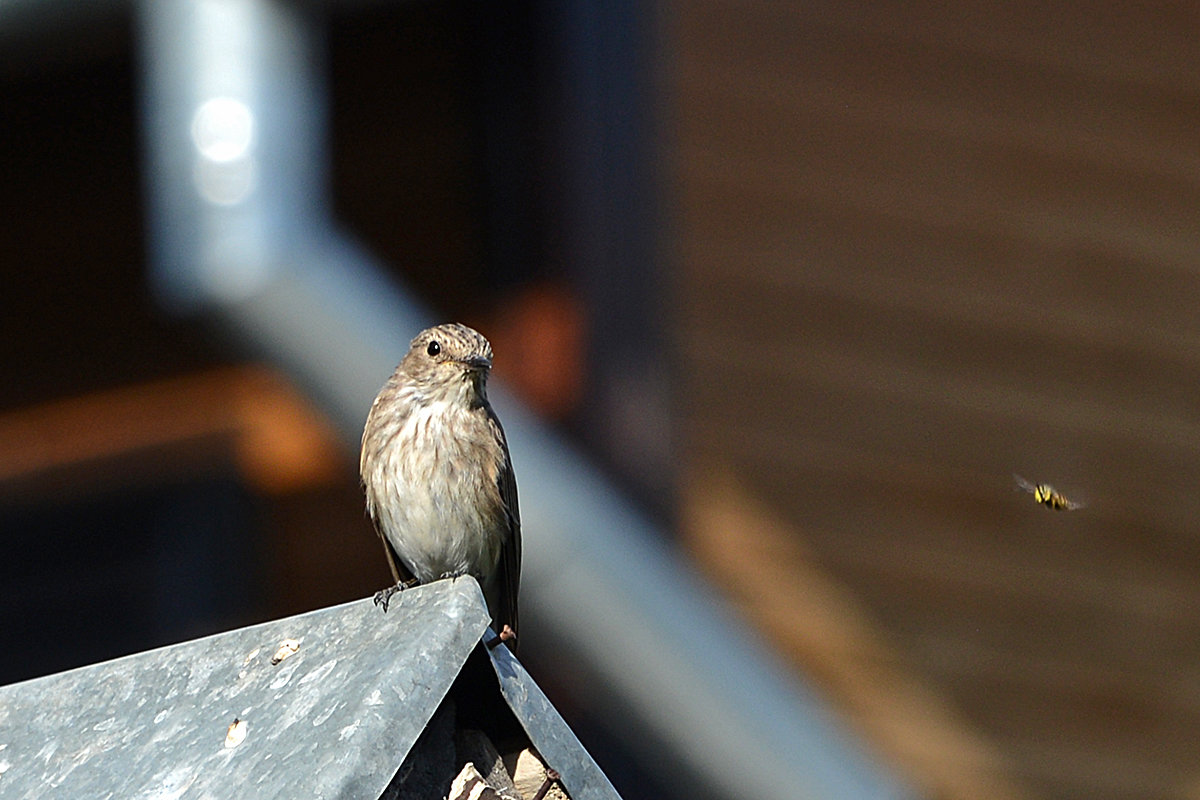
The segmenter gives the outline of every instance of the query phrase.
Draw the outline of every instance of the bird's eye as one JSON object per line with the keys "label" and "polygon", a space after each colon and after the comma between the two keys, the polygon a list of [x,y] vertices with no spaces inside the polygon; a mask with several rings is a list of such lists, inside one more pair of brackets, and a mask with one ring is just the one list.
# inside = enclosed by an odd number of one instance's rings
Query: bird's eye
{"label": "bird's eye", "polygon": [[441,348],[440,343],[435,340],[434,341],[430,341],[427,347],[427,354],[430,356],[437,356],[441,352]]}

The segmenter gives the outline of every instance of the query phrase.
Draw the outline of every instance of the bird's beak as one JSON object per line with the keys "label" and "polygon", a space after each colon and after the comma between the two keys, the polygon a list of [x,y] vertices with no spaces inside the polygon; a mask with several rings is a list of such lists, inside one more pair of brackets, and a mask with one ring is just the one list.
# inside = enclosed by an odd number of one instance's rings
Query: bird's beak
{"label": "bird's beak", "polygon": [[473,356],[466,359],[461,362],[468,368],[473,370],[484,371],[489,370],[492,365],[492,360],[481,356]]}

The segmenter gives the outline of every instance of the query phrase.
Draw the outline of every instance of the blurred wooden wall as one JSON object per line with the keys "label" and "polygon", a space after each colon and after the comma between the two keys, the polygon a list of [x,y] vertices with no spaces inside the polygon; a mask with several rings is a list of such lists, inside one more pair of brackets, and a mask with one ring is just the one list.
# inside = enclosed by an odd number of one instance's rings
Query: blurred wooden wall
{"label": "blurred wooden wall", "polygon": [[[848,717],[933,797],[1014,796],[1116,800],[1200,797],[1200,497],[1200,224],[1200,49],[1194,9],[1108,4],[1058,7],[978,1],[954,5],[852,2],[834,3],[667,2],[662,11],[668,181],[674,206],[676,333],[692,501],[714,514],[711,486],[734,486],[730,507],[761,507],[787,534],[767,548],[740,511],[722,531],[691,524],[692,544],[713,574],[840,701]],[[796,640],[826,606],[777,600],[808,595],[812,571],[834,584],[870,646],[850,655],[908,688],[895,692],[846,679],[844,638],[832,633]],[[1014,471],[1088,502],[1081,512],[1055,513],[1012,488]]]}

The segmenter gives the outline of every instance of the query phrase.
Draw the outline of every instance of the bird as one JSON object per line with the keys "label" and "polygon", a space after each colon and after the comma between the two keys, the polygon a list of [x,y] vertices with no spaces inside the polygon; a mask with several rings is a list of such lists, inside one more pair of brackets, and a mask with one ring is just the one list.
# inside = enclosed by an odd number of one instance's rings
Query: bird
{"label": "bird", "polygon": [[504,431],[485,391],[494,353],[486,337],[464,324],[450,323],[427,328],[412,339],[408,351],[373,401],[364,426],[359,469],[368,513],[383,543],[395,585],[375,596],[385,612],[392,593],[410,585],[470,574],[479,581],[498,638],[513,647],[518,625],[518,598],[521,562],[521,530],[515,477]]}
{"label": "bird", "polygon": [[1013,476],[1019,488],[1034,495],[1035,502],[1056,510],[1076,510],[1084,507],[1084,503],[1072,501],[1048,484],[1042,483],[1035,484],[1014,473]]}

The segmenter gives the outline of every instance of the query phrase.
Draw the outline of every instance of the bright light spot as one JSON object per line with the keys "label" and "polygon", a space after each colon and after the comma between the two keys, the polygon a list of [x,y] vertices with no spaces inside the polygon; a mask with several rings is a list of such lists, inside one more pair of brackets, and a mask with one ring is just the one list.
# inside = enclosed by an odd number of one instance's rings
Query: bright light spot
{"label": "bright light spot", "polygon": [[229,206],[238,204],[247,198],[253,191],[257,183],[257,173],[254,159],[243,158],[229,162],[216,162],[200,159],[195,164],[193,177],[197,191],[208,201],[216,205]]}
{"label": "bright light spot", "polygon": [[204,199],[216,205],[230,206],[243,202],[253,193],[257,183],[257,165],[252,153],[254,134],[254,115],[245,103],[230,97],[216,97],[206,101],[197,108],[191,124],[191,136],[198,155],[194,168],[193,178],[197,190]]}
{"label": "bright light spot", "polygon": [[254,116],[245,103],[228,97],[217,97],[204,102],[195,112],[191,127],[192,139],[201,156],[216,163],[226,163],[248,156],[253,138]]}

